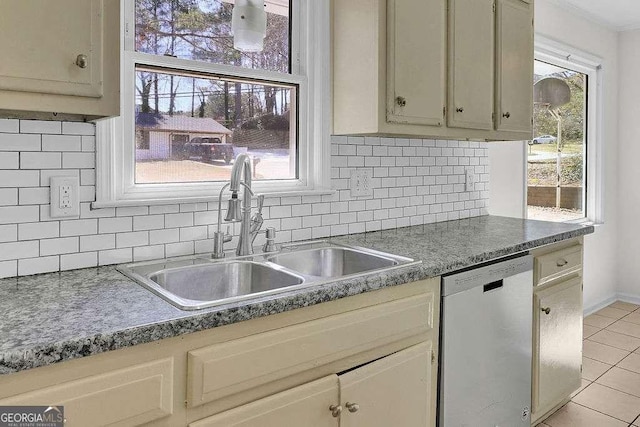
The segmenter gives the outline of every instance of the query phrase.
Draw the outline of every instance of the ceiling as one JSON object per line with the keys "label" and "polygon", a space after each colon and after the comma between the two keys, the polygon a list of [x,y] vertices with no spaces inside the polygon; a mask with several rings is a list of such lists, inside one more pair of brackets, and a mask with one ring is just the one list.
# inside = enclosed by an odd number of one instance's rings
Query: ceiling
{"label": "ceiling", "polygon": [[640,0],[556,0],[556,3],[560,3],[568,8],[608,27],[618,31],[622,31],[636,29],[640,29]]}

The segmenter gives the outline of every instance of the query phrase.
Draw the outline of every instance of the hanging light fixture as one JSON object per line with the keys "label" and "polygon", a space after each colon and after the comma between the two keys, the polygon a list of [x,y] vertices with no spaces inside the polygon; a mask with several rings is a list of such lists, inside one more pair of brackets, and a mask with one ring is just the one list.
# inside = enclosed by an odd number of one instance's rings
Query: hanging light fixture
{"label": "hanging light fixture", "polygon": [[244,52],[259,52],[263,50],[264,39],[266,35],[266,17],[265,6],[263,0],[235,0],[232,15],[232,22],[231,29],[234,39],[234,48]]}

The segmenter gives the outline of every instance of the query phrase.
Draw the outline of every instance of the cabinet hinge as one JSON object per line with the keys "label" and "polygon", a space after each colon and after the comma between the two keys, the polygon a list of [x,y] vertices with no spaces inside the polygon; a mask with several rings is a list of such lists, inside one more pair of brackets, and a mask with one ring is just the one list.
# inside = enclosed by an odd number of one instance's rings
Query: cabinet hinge
{"label": "cabinet hinge", "polygon": [[431,363],[434,364],[435,364],[436,360],[435,352],[432,349],[431,354]]}
{"label": "cabinet hinge", "polygon": [[494,13],[496,10],[496,2],[494,1],[492,5],[492,9]]}
{"label": "cabinet hinge", "polygon": [[446,106],[443,106],[443,118],[446,118]]}

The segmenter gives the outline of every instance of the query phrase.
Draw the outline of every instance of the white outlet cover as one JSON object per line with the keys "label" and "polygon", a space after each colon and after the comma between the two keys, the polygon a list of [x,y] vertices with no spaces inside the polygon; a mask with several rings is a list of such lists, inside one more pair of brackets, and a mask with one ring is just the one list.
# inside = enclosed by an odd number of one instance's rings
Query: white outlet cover
{"label": "white outlet cover", "polygon": [[474,171],[473,168],[466,168],[465,171],[465,190],[468,191],[474,191],[475,189],[476,176]]}
{"label": "white outlet cover", "polygon": [[51,218],[75,218],[79,217],[80,210],[79,195],[79,178],[76,176],[56,176],[50,178],[50,214]]}
{"label": "white outlet cover", "polygon": [[350,186],[351,192],[351,197],[373,196],[372,179],[372,174],[371,170],[365,169],[356,169],[351,172]]}

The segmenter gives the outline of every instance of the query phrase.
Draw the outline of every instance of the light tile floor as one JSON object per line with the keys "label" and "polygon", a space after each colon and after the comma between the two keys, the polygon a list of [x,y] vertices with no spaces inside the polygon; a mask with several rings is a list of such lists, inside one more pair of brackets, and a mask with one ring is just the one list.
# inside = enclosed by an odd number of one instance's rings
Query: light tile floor
{"label": "light tile floor", "polygon": [[570,402],[540,424],[541,427],[619,427],[640,426],[640,306],[618,301],[584,319],[584,333],[582,388],[576,392]]}

